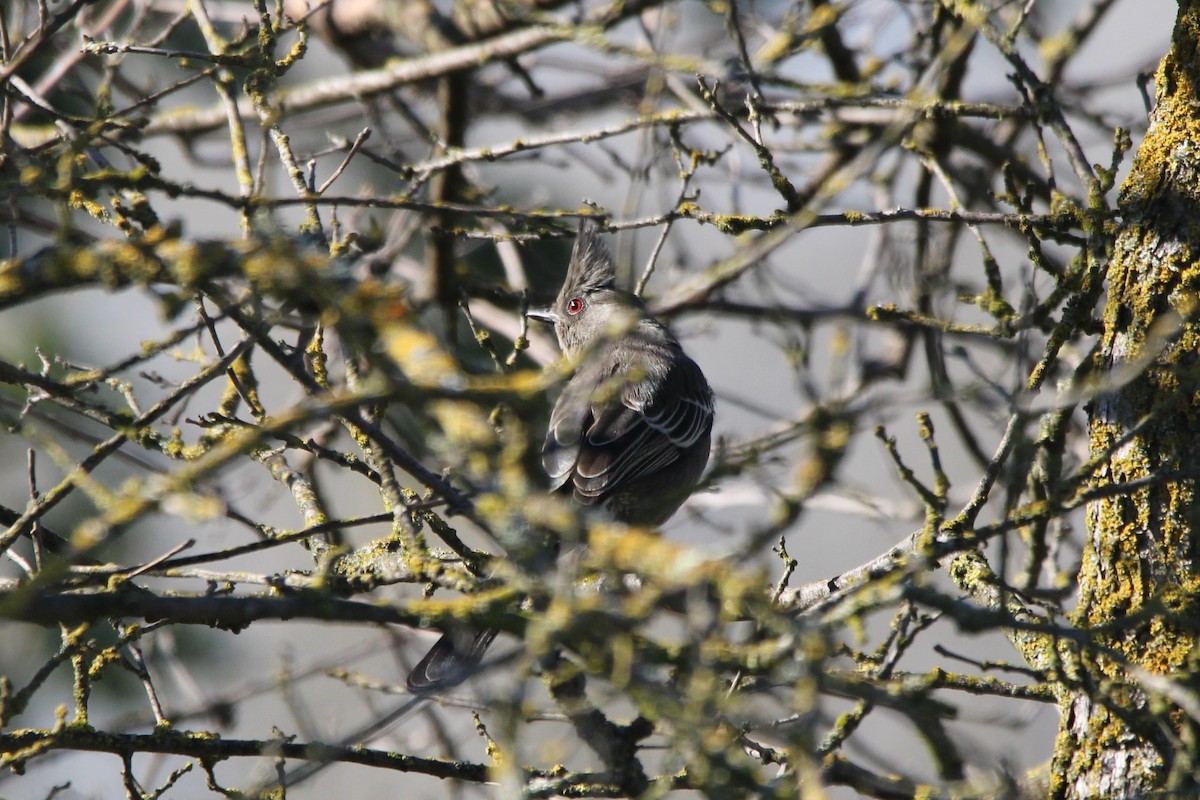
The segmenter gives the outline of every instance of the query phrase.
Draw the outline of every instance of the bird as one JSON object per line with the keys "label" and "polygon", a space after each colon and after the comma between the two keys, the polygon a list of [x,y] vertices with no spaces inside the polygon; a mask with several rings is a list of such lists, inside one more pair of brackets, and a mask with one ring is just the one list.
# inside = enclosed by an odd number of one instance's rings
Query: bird
{"label": "bird", "polygon": [[[528,310],[527,317],[553,325],[563,355],[577,367],[553,406],[540,458],[552,491],[568,495],[583,513],[597,513],[627,525],[657,527],[666,522],[692,493],[708,462],[714,413],[714,395],[701,369],[684,351],[678,339],[651,314],[640,297],[617,287],[614,261],[603,240],[600,226],[592,218],[580,222],[563,285],[551,307]],[[426,694],[455,686],[473,674],[497,632],[489,629],[480,631],[456,630],[447,632],[409,673],[406,683],[411,693]]]}

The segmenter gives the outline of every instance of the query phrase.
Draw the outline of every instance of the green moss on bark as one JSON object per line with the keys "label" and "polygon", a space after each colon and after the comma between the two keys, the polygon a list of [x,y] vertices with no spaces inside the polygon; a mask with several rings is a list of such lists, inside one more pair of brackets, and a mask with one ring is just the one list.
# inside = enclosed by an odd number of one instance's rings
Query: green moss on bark
{"label": "green moss on bark", "polygon": [[1051,796],[1061,798],[1121,796],[1196,789],[1196,780],[1171,769],[1172,764],[1197,755],[1178,751],[1185,738],[1163,730],[1181,726],[1181,715],[1171,713],[1138,676],[1148,674],[1188,678],[1188,662],[1199,643],[1200,579],[1196,576],[1197,520],[1195,481],[1184,476],[1200,450],[1200,329],[1194,322],[1200,274],[1192,255],[1200,249],[1200,118],[1198,114],[1200,3],[1181,2],[1172,48],[1158,73],[1158,106],[1121,194],[1121,211],[1125,222],[1107,270],[1109,294],[1097,364],[1102,393],[1093,404],[1090,421],[1092,454],[1109,454],[1096,476],[1097,485],[1140,484],[1136,490],[1095,502],[1088,511],[1089,537],[1080,575],[1081,599],[1074,621],[1099,645],[1081,654],[1082,678],[1066,698],[1056,749]]}

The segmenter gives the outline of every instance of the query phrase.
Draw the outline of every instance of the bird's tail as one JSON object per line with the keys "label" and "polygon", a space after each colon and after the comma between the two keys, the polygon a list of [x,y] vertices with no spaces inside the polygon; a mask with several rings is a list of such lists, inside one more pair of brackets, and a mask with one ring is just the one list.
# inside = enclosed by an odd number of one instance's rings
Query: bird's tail
{"label": "bird's tail", "polygon": [[482,631],[454,630],[444,634],[408,674],[406,684],[409,691],[415,694],[428,694],[448,689],[461,683],[477,670],[489,646],[499,631],[492,629]]}

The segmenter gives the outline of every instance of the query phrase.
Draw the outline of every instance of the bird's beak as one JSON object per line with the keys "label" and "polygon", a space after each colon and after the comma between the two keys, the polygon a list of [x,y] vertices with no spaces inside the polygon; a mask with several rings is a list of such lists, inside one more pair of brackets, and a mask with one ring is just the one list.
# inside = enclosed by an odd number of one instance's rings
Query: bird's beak
{"label": "bird's beak", "polygon": [[547,307],[545,308],[536,308],[530,309],[526,312],[526,316],[531,319],[538,320],[550,324],[555,324],[558,319],[558,315],[554,312],[552,308]]}

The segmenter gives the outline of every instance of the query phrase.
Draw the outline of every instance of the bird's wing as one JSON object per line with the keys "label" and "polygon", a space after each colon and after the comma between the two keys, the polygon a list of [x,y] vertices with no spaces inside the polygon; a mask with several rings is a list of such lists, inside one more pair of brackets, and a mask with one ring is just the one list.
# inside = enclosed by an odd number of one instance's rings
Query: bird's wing
{"label": "bird's wing", "polygon": [[[673,361],[664,379],[656,381],[631,380],[623,385],[611,369],[579,374],[565,388],[553,412],[542,461],[556,490],[572,479],[579,497],[596,502],[638,478],[652,474],[670,464],[711,429],[713,410],[711,393],[698,366],[687,357]],[[667,386],[669,391],[656,391]]]}
{"label": "bird's wing", "polygon": [[583,373],[577,373],[562,391],[553,409],[542,451],[542,465],[550,480],[550,490],[557,490],[567,483],[572,476],[578,459],[585,427],[590,426],[591,406],[589,401],[591,381],[584,381]]}

